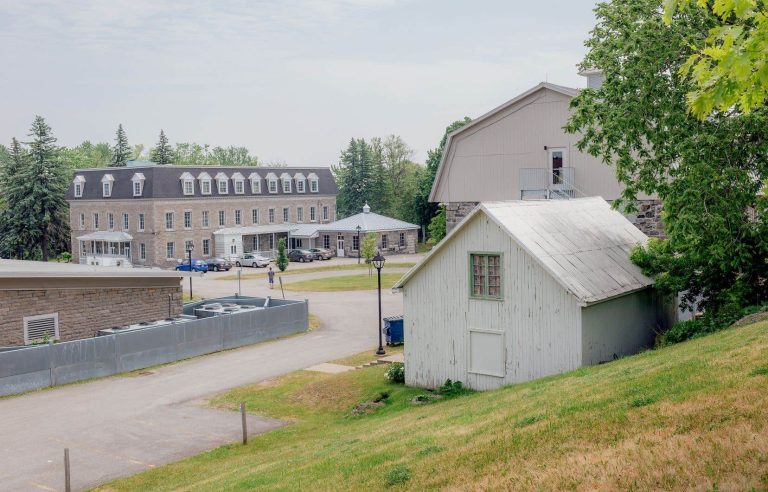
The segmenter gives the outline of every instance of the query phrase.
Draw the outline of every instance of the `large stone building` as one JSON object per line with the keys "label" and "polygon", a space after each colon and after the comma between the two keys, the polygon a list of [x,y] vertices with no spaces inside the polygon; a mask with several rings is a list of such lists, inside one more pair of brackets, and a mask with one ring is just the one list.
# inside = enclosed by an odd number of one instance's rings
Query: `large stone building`
{"label": "large stone building", "polygon": [[[482,201],[564,199],[599,196],[610,202],[620,197],[623,188],[615,176],[615,169],[576,147],[581,135],[566,133],[563,129],[570,116],[570,102],[578,93],[578,89],[543,82],[474,120],[449,135],[430,195],[430,201],[446,204],[447,231],[454,227]],[[661,204],[655,196],[641,195],[638,199],[636,212],[626,214],[627,218],[648,236],[663,236],[663,227],[660,220]],[[602,77],[599,72],[584,72],[590,87],[599,87]]]}
{"label": "large stone building", "polygon": [[337,185],[329,168],[290,168],[177,166],[144,165],[116,168],[79,170],[75,172],[67,196],[69,202],[73,257],[75,262],[92,263],[93,258],[115,257],[128,259],[135,265],[171,267],[184,257],[189,246],[194,248],[193,256],[202,258],[256,251],[270,252],[275,249],[279,238],[286,237],[296,224],[320,224],[335,221]]}
{"label": "large stone building", "polygon": [[151,269],[114,268],[52,262],[38,262],[0,259],[0,347],[26,345],[51,340],[67,341],[92,337],[101,329],[157,320],[182,313],[182,278],[201,274]]}

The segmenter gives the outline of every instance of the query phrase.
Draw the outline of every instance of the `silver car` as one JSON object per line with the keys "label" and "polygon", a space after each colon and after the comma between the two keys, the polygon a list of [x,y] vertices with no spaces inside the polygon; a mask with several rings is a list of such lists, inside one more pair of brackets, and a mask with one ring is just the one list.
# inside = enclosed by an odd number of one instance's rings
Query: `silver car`
{"label": "silver car", "polygon": [[270,261],[269,259],[257,254],[247,253],[241,257],[236,260],[235,264],[239,267],[256,267],[261,268],[265,267],[269,265]]}

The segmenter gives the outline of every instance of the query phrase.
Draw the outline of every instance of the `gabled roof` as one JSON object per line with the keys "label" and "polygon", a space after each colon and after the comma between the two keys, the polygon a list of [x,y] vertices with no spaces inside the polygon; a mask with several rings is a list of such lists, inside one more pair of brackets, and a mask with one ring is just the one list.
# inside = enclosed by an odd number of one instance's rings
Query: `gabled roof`
{"label": "gabled roof", "polygon": [[297,180],[304,180],[306,179],[303,173],[299,172],[295,174],[294,175],[294,179]]}
{"label": "gabled roof", "polygon": [[227,180],[229,179],[227,175],[225,173],[221,172],[220,172],[215,175],[215,180]]}
{"label": "gabled roof", "polygon": [[136,173],[135,173],[131,179],[133,181],[142,181],[146,179],[143,173],[138,172]]}
{"label": "gabled roof", "polygon": [[245,179],[243,175],[239,172],[236,172],[232,174],[231,178],[233,181],[236,180],[243,180]]}
{"label": "gabled roof", "polygon": [[76,175],[74,179],[73,178],[73,182],[85,182],[86,180],[84,176],[82,175]]}
{"label": "gabled roof", "polygon": [[179,179],[182,180],[193,180],[195,179],[193,175],[192,174],[188,172],[185,172],[181,174]]}
{"label": "gabled roof", "polygon": [[599,197],[565,200],[547,200],[484,202],[479,205],[436,246],[424,259],[401,278],[393,288],[398,289],[404,286],[414,274],[423,268],[453,240],[477,214],[484,214],[494,221],[519,246],[538,262],[551,276],[584,305],[595,303],[646,288],[653,284],[628,257],[633,246],[647,243],[647,237],[618,212],[612,209],[605,200]]}
{"label": "gabled roof", "polygon": [[114,181],[114,178],[112,174],[104,174],[104,175],[101,180],[102,184],[104,182]]}
{"label": "gabled roof", "polygon": [[286,172],[284,172],[280,175],[280,179],[283,180],[290,180],[292,179],[290,175]]}
{"label": "gabled roof", "polygon": [[261,179],[260,175],[256,172],[253,172],[249,174],[249,180],[259,180]]}
{"label": "gabled roof", "polygon": [[419,229],[418,225],[412,224],[396,219],[370,212],[363,212],[334,222],[322,225],[319,229],[323,231],[356,232],[359,224],[362,233],[368,232]]}
{"label": "gabled roof", "polygon": [[448,135],[439,166],[436,173],[432,188],[430,192],[429,201],[434,201],[434,199],[438,185],[442,179],[445,171],[445,165],[447,157],[450,153],[451,147],[454,139],[460,135],[467,133],[478,125],[482,123],[519,102],[529,96],[539,91],[548,89],[560,93],[569,97],[574,97],[579,93],[578,89],[558,85],[546,82],[541,82],[532,88],[522,93],[479,117]]}
{"label": "gabled roof", "polygon": [[206,172],[202,172],[198,175],[198,179],[201,180],[211,180],[211,176]]}

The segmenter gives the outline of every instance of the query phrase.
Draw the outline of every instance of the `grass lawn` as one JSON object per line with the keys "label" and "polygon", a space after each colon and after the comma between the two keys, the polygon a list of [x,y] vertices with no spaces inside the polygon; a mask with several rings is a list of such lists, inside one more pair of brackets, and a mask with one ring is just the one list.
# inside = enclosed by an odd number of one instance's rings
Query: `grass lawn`
{"label": "grass lawn", "polygon": [[[407,402],[422,391],[385,382],[382,365],[336,375],[302,372],[224,393],[212,403],[235,410],[242,400],[252,412],[290,420],[294,425],[250,439],[247,446],[233,444],[103,486],[103,490],[379,490],[389,486],[394,489],[531,490],[766,490],[768,479],[768,322],[762,322],[632,357],[494,391],[468,395],[415,407]],[[384,391],[391,392],[385,404],[368,415],[350,416],[350,409]]]}
{"label": "grass lawn", "polygon": [[[284,276],[309,273],[313,273],[331,271],[358,270],[363,269],[367,270],[368,266],[364,264],[342,264],[328,265],[298,269],[292,269],[289,267],[285,272],[279,273],[273,265],[273,269],[280,275]],[[244,273],[248,270],[245,270],[241,275],[241,279],[267,278],[267,274],[265,270],[258,273]],[[416,264],[413,262],[394,262],[386,264],[385,268],[410,268]],[[216,277],[216,280],[237,280],[237,273]]]}
{"label": "grass lawn", "polygon": [[435,244],[429,243],[417,243],[416,248],[417,253],[426,253],[430,251],[434,245]]}
{"label": "grass lawn", "polygon": [[[373,275],[363,274],[323,278],[284,283],[283,286],[286,291],[303,291],[326,292],[366,290],[370,290],[377,289],[378,283],[376,272]],[[391,289],[395,282],[403,276],[403,273],[382,273],[381,278],[382,289]]]}

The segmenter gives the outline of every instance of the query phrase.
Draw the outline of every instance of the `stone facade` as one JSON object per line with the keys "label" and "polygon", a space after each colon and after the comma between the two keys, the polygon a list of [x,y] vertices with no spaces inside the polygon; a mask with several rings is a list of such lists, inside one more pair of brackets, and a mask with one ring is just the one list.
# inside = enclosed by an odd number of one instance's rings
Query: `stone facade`
{"label": "stone facade", "polygon": [[92,337],[101,329],[162,319],[168,317],[170,296],[171,313],[176,316],[182,312],[182,290],[180,284],[170,286],[158,286],[129,288],[89,286],[82,288],[11,290],[0,290],[0,346],[15,346],[24,344],[24,317],[54,313],[58,313],[60,342]]}
{"label": "stone facade", "polygon": [[477,206],[479,202],[452,202],[445,205],[446,207],[446,233],[450,232],[453,228]]}
{"label": "stone facade", "polygon": [[[131,199],[70,200],[70,217],[73,261],[78,262],[82,253],[76,238],[96,230],[125,231],[133,237],[131,255],[131,261],[136,265],[157,266],[166,268],[175,266],[179,258],[185,257],[185,243],[192,240],[195,248],[194,257],[204,258],[216,256],[213,232],[222,228],[229,227],[292,223],[328,223],[336,219],[336,195],[288,196],[258,197],[250,196],[234,197],[196,197],[158,200],[137,198]],[[166,213],[172,213],[172,223],[170,228],[166,228]],[[168,257],[168,243],[173,243],[173,255]],[[144,228],[140,229],[140,214],[144,214]],[[283,208],[288,208],[288,220],[284,221]],[[128,227],[124,228],[124,214],[128,215]],[[95,214],[98,214],[98,228],[95,227]],[[220,222],[220,212],[224,213],[224,222]],[[203,219],[206,211],[208,217],[206,226]],[[273,210],[273,221],[270,221],[270,210]],[[313,206],[315,220],[311,219]],[[254,209],[258,219],[254,221]],[[188,212],[189,224],[185,223]],[[110,227],[110,213],[112,218]],[[142,258],[142,244],[144,253]]]}
{"label": "stone facade", "polygon": [[645,234],[650,237],[665,237],[664,228],[661,215],[662,209],[662,204],[660,200],[637,200],[636,205],[637,211],[629,217],[630,221]]}
{"label": "stone facade", "polygon": [[[409,229],[381,232],[377,232],[377,246],[385,257],[393,254],[415,254],[418,240],[418,229]],[[344,256],[353,258],[358,256],[358,250],[354,248],[358,236],[356,232],[338,232],[321,230],[318,237],[315,241],[315,246],[329,249],[337,254],[339,243],[339,237],[341,237],[343,242]],[[365,233],[360,233],[360,242],[362,243]],[[386,236],[386,248],[384,245],[383,236]],[[402,234],[404,242],[402,246],[400,240]]]}
{"label": "stone facade", "polygon": [[[633,223],[636,227],[649,237],[665,238],[664,228],[661,216],[662,204],[660,200],[654,199],[647,200],[638,200],[636,203],[636,212],[627,215],[628,220]],[[450,232],[456,225],[474,209],[478,202],[454,202],[446,204],[446,232]]]}

